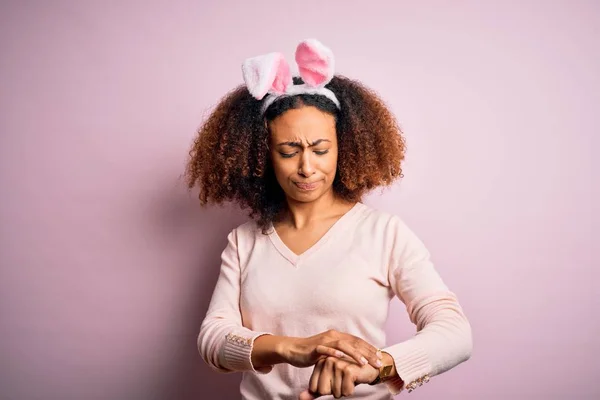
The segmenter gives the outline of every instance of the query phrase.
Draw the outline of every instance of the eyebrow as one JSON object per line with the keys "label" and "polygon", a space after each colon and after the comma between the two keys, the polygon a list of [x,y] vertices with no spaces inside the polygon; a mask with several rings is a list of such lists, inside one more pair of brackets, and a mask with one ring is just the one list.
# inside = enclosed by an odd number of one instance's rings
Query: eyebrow
{"label": "eyebrow", "polygon": [[[285,145],[293,147],[302,147],[302,143],[299,141],[288,141],[286,142],[282,142],[277,145],[279,146],[283,146]],[[331,142],[330,140],[326,139],[319,139],[309,144],[309,148],[310,147],[316,146],[323,142]]]}

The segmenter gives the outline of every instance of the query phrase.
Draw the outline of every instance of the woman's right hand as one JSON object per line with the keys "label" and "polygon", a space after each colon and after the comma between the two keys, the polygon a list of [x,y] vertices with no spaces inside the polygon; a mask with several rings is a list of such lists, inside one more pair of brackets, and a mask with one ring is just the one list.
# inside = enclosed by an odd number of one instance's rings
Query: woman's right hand
{"label": "woman's right hand", "polygon": [[352,360],[360,365],[369,364],[378,369],[381,365],[382,354],[372,345],[360,338],[355,336],[334,330],[330,330],[307,338],[289,338],[281,343],[282,347],[281,352],[285,362],[299,368],[308,367],[314,365],[322,358],[329,356],[340,358],[348,360]]}

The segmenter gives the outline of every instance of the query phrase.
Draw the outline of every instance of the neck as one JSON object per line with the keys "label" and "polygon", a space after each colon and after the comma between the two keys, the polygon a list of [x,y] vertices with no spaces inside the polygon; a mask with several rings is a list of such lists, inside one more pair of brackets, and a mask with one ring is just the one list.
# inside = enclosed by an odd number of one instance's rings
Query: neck
{"label": "neck", "polygon": [[287,214],[284,220],[296,229],[302,229],[310,225],[315,222],[344,213],[355,204],[349,203],[338,198],[334,195],[333,191],[331,191],[312,202],[299,202],[288,198],[287,203],[288,207]]}

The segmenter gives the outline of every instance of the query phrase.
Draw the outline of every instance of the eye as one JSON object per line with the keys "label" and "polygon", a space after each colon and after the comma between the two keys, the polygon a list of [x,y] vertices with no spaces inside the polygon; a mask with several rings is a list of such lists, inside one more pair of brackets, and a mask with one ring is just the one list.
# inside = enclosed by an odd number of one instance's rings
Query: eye
{"label": "eye", "polygon": [[330,151],[328,150],[324,150],[320,151],[314,151],[315,154],[320,155],[324,155],[328,153]]}
{"label": "eye", "polygon": [[296,156],[297,152],[291,153],[286,153],[280,152],[280,155],[284,158],[292,158],[295,154]]}

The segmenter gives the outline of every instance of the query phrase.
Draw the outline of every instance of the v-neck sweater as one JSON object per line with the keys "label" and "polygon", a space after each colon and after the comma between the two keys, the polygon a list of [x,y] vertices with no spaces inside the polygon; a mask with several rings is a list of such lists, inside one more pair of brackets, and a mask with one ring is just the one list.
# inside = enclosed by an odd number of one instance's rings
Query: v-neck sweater
{"label": "v-neck sweater", "polygon": [[[434,266],[426,246],[398,216],[379,211],[359,202],[345,214],[309,249],[298,255],[288,248],[272,227],[266,234],[252,221],[239,226],[228,235],[228,243],[222,254],[220,274],[205,318],[198,334],[198,349],[204,360],[214,369],[221,372],[242,371],[241,398],[245,400],[271,399],[296,400],[299,394],[308,388],[312,368],[296,368],[285,363],[259,370],[254,368],[251,361],[252,346],[257,337],[267,334],[297,337],[308,337],[332,329],[357,336],[388,353],[392,356],[399,377],[378,385],[357,385],[353,398],[376,400],[390,399],[405,388],[411,391],[438,375],[469,359],[472,351],[471,327],[456,296],[447,286]],[[411,322],[415,325],[416,333],[406,341],[386,345],[385,327],[391,299],[395,296],[404,303]]]}

